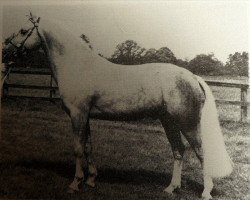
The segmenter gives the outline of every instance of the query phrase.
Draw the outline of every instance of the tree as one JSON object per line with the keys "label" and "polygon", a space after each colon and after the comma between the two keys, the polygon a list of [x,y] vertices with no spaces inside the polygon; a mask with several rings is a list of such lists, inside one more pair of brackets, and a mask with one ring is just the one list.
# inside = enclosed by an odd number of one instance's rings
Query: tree
{"label": "tree", "polygon": [[180,67],[182,67],[188,69],[189,62],[188,59],[183,60],[181,59],[177,59],[176,61],[176,65]]}
{"label": "tree", "polygon": [[158,50],[157,50],[153,48],[149,48],[151,49],[147,50],[143,58],[143,62],[146,63],[171,63],[175,64],[177,60],[175,56],[171,50],[167,47],[163,47]]}
{"label": "tree", "polygon": [[127,65],[139,64],[143,63],[142,62],[143,53],[145,52],[145,48],[140,47],[135,41],[131,40],[126,40],[126,41],[120,44],[118,44],[114,53],[109,60],[115,63]]}
{"label": "tree", "polygon": [[175,56],[171,50],[167,47],[164,47],[160,48],[158,51],[157,49],[156,55],[158,59],[158,62],[167,63],[171,63],[175,64],[177,60]]}
{"label": "tree", "polygon": [[223,63],[221,62],[216,58],[215,57],[213,53],[207,54],[209,55],[203,54],[197,55],[195,58],[190,61],[188,65],[188,69],[192,72],[196,74],[207,75],[216,75],[221,74],[221,72],[223,68]]}
{"label": "tree", "polygon": [[241,52],[243,53],[235,52],[234,54],[230,54],[227,61],[225,66],[225,70],[231,74],[232,75],[244,76],[248,76],[248,71],[249,57],[247,52]]}
{"label": "tree", "polygon": [[156,49],[152,48],[151,48],[147,50],[143,57],[143,63],[156,63],[158,62],[157,51]]}

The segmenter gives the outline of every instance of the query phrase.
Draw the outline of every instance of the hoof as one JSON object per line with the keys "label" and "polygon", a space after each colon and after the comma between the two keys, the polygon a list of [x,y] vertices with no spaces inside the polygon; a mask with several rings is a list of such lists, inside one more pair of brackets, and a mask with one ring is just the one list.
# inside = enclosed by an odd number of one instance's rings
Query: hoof
{"label": "hoof", "polygon": [[167,188],[163,190],[165,191],[163,192],[165,192],[172,195],[173,193],[173,191],[171,189]]}
{"label": "hoof", "polygon": [[169,187],[168,185],[168,187],[164,189],[164,193],[165,192],[169,194],[173,194],[174,188],[171,184]]}
{"label": "hoof", "polygon": [[205,200],[209,200],[213,199],[211,195],[209,194],[202,194],[202,199]]}
{"label": "hoof", "polygon": [[89,177],[86,182],[87,185],[93,188],[95,187],[94,177],[93,179],[93,177]]}
{"label": "hoof", "polygon": [[79,191],[79,189],[77,190],[70,188],[68,188],[67,193],[72,194],[73,194]]}
{"label": "hoof", "polygon": [[72,194],[78,192],[79,190],[78,184],[77,184],[74,182],[73,182],[69,185],[68,192],[68,193]]}
{"label": "hoof", "polygon": [[166,192],[170,194],[173,194],[173,191],[180,188],[180,186],[174,186],[170,184],[165,190],[164,188],[164,192]]}

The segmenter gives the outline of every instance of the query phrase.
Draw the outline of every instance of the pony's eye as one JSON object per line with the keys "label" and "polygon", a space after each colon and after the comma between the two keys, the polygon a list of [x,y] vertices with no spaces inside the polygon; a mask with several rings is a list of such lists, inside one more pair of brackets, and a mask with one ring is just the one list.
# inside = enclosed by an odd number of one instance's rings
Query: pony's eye
{"label": "pony's eye", "polygon": [[21,29],[20,32],[21,35],[25,35],[28,31],[24,29]]}

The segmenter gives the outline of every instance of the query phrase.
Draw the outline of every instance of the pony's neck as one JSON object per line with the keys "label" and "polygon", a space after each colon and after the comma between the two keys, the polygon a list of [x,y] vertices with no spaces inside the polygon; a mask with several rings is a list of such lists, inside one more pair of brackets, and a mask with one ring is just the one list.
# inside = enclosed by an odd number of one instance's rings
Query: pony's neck
{"label": "pony's neck", "polygon": [[[89,69],[89,64],[91,60],[95,59],[99,55],[95,55],[87,45],[81,39],[76,37],[67,30],[60,27],[56,24],[52,24],[51,22],[46,21],[40,29],[42,38],[44,42],[43,43],[43,48],[49,60],[52,71],[57,82],[60,75],[60,73],[68,73],[69,77],[74,71],[84,71]],[[81,62],[81,67],[80,65]]]}

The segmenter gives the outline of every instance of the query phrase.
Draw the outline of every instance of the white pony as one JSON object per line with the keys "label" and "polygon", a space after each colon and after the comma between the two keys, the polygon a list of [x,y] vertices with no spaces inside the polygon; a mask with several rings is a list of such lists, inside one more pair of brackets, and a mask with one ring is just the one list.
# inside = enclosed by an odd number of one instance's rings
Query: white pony
{"label": "white pony", "polygon": [[185,147],[181,141],[181,132],[188,141],[203,165],[204,181],[204,190],[201,196],[205,199],[212,199],[210,193],[213,187],[212,177],[223,177],[230,174],[232,170],[231,162],[226,150],[218,119],[214,98],[207,84],[199,77],[184,69],[171,64],[155,63],[132,66],[124,66],[111,63],[93,52],[80,38],[76,38],[69,32],[55,24],[44,20],[39,24],[40,18],[36,18],[30,14],[30,22],[17,33],[4,48],[4,61],[15,60],[15,56],[39,47],[43,49],[50,63],[51,68],[58,85],[61,98],[72,122],[76,160],[76,168],[75,177],[69,188],[70,192],[79,191],[78,187],[84,178],[82,162],[83,155],[85,155],[88,163],[88,177],[86,183],[95,186],[94,180],[98,173],[91,157],[89,118],[93,117],[101,119],[118,120],[129,120],[142,118],[148,116],[159,119],[164,128],[172,149],[174,158],[174,166],[172,179],[170,184],[164,191],[171,193],[181,186],[181,172]]}

